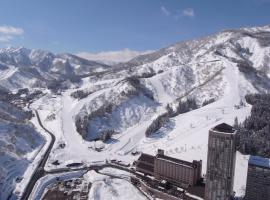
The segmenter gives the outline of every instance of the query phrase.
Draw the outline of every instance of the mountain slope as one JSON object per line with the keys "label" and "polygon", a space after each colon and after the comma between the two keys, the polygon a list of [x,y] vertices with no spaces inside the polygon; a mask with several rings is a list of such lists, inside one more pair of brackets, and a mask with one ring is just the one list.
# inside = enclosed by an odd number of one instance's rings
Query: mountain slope
{"label": "mountain slope", "polygon": [[[123,65],[120,65],[113,71],[95,80],[95,81],[112,80],[113,84],[109,88],[115,90],[116,94],[120,94],[122,90],[117,87],[119,80],[125,80],[126,77],[135,77],[139,86],[139,90],[146,91],[153,97],[152,101],[160,104],[164,106],[168,104],[174,106],[178,103],[180,99],[190,98],[194,98],[199,105],[211,99],[217,100],[222,99],[227,92],[223,89],[229,90],[230,81],[234,80],[238,81],[236,85],[238,88],[239,102],[247,93],[254,92],[265,92],[269,91],[270,85],[270,65],[268,61],[270,57],[270,49],[266,42],[270,39],[269,35],[270,27],[265,27],[260,29],[243,29],[230,31],[226,31],[201,39],[178,43],[172,46],[160,50],[151,54],[140,56]],[[79,114],[80,118],[84,118],[83,124],[92,123],[94,112],[82,106],[83,115]],[[114,98],[112,94],[106,96],[104,91],[102,98],[104,100],[103,104],[97,105],[93,100],[89,100],[85,103],[92,106],[96,105],[98,109],[108,105],[108,99]],[[100,119],[101,117],[114,112],[120,105],[116,103],[113,108],[98,114],[99,116],[99,123],[106,123]],[[237,77],[231,78],[228,69],[232,76],[237,72]],[[95,132],[92,128],[83,132]],[[77,126],[86,126],[88,125],[77,124]],[[113,125],[107,129],[114,129]],[[140,122],[134,120],[135,124]]]}
{"label": "mountain slope", "polygon": [[[31,112],[27,112],[10,103],[5,99],[1,95],[0,104],[0,181],[0,199],[6,199],[12,192],[16,184],[21,181],[23,175],[29,165],[32,161],[39,149],[44,145],[45,141],[43,137],[38,133],[33,124],[29,121],[32,115]],[[7,95],[5,93],[5,98]]]}
{"label": "mountain slope", "polygon": [[[53,90],[60,90],[57,95],[48,90],[46,95],[33,102],[33,108],[38,109],[45,126],[56,135],[56,144],[65,143],[65,148],[55,147],[49,159],[48,168],[55,168],[51,163],[57,159],[61,164],[57,167],[62,167],[71,162],[83,162],[87,163],[100,162],[114,158],[130,162],[137,158],[130,155],[133,150],[137,150],[154,154],[157,148],[164,148],[167,155],[188,160],[203,159],[203,173],[205,173],[206,165],[208,130],[217,124],[223,122],[232,124],[235,117],[242,121],[250,114],[250,106],[245,105],[244,95],[251,93],[269,93],[270,87],[270,26],[247,28],[235,30],[228,30],[200,39],[180,42],[149,54],[139,56],[126,63],[119,64],[112,67],[81,59],[69,54],[57,55],[42,51],[22,49],[5,49],[0,51],[0,87],[12,90],[22,87],[48,87]],[[246,157],[238,153],[235,190],[240,193],[245,180],[241,177],[246,166]],[[185,113],[179,112],[179,106],[189,99],[196,102],[198,109]],[[145,131],[161,116],[166,116],[166,120],[162,121],[151,135],[146,138]],[[113,133],[112,138],[104,142],[95,142],[102,139],[103,133]],[[99,143],[104,147],[100,152],[95,150]]]}
{"label": "mountain slope", "polygon": [[51,52],[40,50],[32,50],[24,48],[9,48],[5,49],[0,49],[0,85],[5,88],[12,90],[20,88],[31,87],[41,87],[45,88],[48,87],[52,89],[57,89],[62,87],[66,88],[73,85],[77,85],[81,77],[86,76],[90,73],[98,72],[106,70],[109,66],[92,61],[86,60],[71,54],[65,54],[55,55]]}
{"label": "mountain slope", "polygon": [[[206,163],[208,130],[217,124],[223,122],[231,124],[236,116],[242,121],[250,112],[250,106],[244,106],[240,103],[245,101],[244,96],[249,93],[256,93],[269,92],[270,88],[269,71],[269,52],[270,46],[266,44],[270,39],[268,35],[270,28],[266,27],[224,31],[208,37],[185,42],[181,42],[148,55],[140,56],[127,63],[119,65],[102,73],[85,78],[79,91],[84,95],[78,98],[71,97],[78,89],[66,90],[61,97],[63,103],[62,114],[58,118],[62,120],[63,134],[68,147],[64,151],[56,150],[56,155],[51,159],[77,160],[87,160],[88,155],[91,155],[91,161],[104,159],[113,156],[123,160],[131,160],[135,159],[129,153],[135,149],[154,154],[157,148],[165,148],[166,154],[188,160],[197,159],[203,159],[203,173],[205,173]],[[145,137],[145,132],[155,119],[168,112],[167,107],[177,110],[180,101],[185,101],[189,99],[194,99],[200,108],[187,113],[169,117],[168,121],[162,125],[160,129],[149,137]],[[96,143],[91,140],[96,139],[107,130],[116,130],[111,140],[104,143],[105,147],[101,153],[91,150]],[[235,189],[240,194],[245,180],[240,178],[246,165],[246,157],[238,154],[237,177]],[[124,102],[132,102],[134,98],[138,99],[137,104],[127,104]],[[209,106],[200,107],[207,101],[212,102]],[[80,159],[76,158],[77,154],[71,153],[80,151]],[[140,114],[133,117],[137,110],[141,110]],[[146,104],[142,97],[147,99],[150,104]],[[144,110],[155,108],[149,112]],[[82,142],[85,138],[89,142]],[[78,146],[78,142],[83,145]]]}

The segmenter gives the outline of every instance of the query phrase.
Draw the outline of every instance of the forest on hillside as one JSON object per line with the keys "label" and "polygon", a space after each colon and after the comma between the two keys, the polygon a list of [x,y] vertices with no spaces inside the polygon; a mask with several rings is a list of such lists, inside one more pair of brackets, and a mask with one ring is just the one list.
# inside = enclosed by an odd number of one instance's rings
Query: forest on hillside
{"label": "forest on hillside", "polygon": [[237,148],[241,153],[246,154],[256,155],[270,158],[270,94],[251,94],[246,96],[246,102],[252,105],[251,115],[244,120],[243,123],[238,123],[237,117],[235,120],[235,124],[234,125],[237,130],[238,128],[237,139]]}

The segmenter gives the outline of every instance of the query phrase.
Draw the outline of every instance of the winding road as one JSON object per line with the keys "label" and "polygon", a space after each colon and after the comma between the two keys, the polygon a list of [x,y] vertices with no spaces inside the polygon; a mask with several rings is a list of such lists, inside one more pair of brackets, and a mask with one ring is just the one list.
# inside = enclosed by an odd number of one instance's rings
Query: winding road
{"label": "winding road", "polygon": [[37,110],[34,110],[38,120],[39,125],[51,136],[51,140],[49,146],[46,151],[41,161],[36,169],[33,174],[31,179],[27,185],[23,194],[21,198],[21,200],[27,200],[29,197],[37,181],[38,180],[46,174],[44,168],[49,156],[53,146],[55,142],[55,136],[47,129],[42,125],[39,114]]}
{"label": "winding road", "polygon": [[34,172],[22,195],[20,199],[23,200],[28,200],[35,185],[39,179],[49,174],[55,174],[69,172],[73,171],[88,170],[100,170],[106,167],[109,167],[129,172],[140,177],[142,177],[142,175],[135,172],[126,167],[110,163],[108,163],[101,165],[93,165],[86,167],[78,168],[74,169],[66,168],[57,169],[49,172],[44,169],[45,166],[52,149],[55,142],[55,137],[52,132],[45,128],[42,123],[39,114],[37,110],[34,110],[38,120],[39,125],[51,136],[51,140],[49,145],[43,157],[38,166]]}

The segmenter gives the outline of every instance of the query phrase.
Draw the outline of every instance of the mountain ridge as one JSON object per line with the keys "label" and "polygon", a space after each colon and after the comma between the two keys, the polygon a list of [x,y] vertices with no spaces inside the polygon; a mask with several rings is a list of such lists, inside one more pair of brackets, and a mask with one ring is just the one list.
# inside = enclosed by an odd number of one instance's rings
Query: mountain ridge
{"label": "mountain ridge", "polygon": [[[220,122],[232,123],[237,115],[241,121],[250,113],[250,106],[245,105],[245,95],[252,93],[270,93],[270,26],[223,31],[213,35],[188,41],[183,41],[148,54],[137,57],[128,62],[111,66],[83,59],[71,54],[54,54],[47,51],[22,48],[12,48],[0,50],[0,89],[6,97],[7,93],[15,95],[14,99],[6,99],[3,105],[7,103],[16,108],[15,102],[25,101],[26,96],[37,91],[43,91],[42,95],[32,99],[30,108],[38,110],[45,126],[56,134],[56,144],[66,144],[65,148],[55,147],[49,159],[48,168],[52,167],[51,163],[56,160],[60,161],[60,167],[65,167],[66,162],[88,162],[104,160],[112,156],[129,161],[135,160],[130,154],[134,149],[148,153],[154,153],[157,147],[165,149],[167,153],[182,159],[198,159],[206,160],[208,129]],[[95,141],[105,139],[104,135],[109,134],[112,139],[102,142],[104,148],[99,152],[95,151]],[[4,110],[0,110],[1,120],[9,119]],[[197,103],[196,109],[189,108],[187,102]],[[185,104],[185,113],[178,111]],[[2,134],[4,142],[8,141],[7,135]],[[17,178],[11,174],[9,183]],[[180,146],[189,150],[185,151],[179,151]],[[151,126],[151,135],[145,134]],[[9,184],[7,190],[15,186]],[[169,111],[174,115],[167,115]],[[203,171],[206,168],[203,162]]]}

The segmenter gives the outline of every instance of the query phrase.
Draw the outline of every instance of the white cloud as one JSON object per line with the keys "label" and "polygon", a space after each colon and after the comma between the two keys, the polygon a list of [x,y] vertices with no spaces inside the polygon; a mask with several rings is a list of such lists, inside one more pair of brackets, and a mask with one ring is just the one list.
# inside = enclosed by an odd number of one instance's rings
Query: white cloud
{"label": "white cloud", "polygon": [[0,26],[0,42],[4,43],[8,43],[9,42],[13,39],[14,39],[15,36],[20,36],[24,34],[24,30],[21,28],[17,28],[17,27],[2,25],[4,26]]}
{"label": "white cloud", "polygon": [[136,57],[137,56],[153,52],[151,51],[136,51],[128,49],[123,49],[125,50],[117,51],[112,51],[102,52],[96,53],[82,52],[77,53],[77,56],[90,60],[92,60],[102,62],[106,64],[114,64],[124,62],[126,62]]}
{"label": "white cloud", "polygon": [[169,10],[163,6],[161,6],[161,12],[167,16],[171,16],[169,15],[171,14]]}
{"label": "white cloud", "polygon": [[183,10],[179,10],[175,12],[168,10],[166,7],[162,6],[161,7],[161,12],[165,15],[169,17],[171,16],[176,20],[180,20],[178,19],[186,17],[190,18],[194,18],[195,17],[195,13],[194,9],[190,8],[187,8]]}
{"label": "white cloud", "polygon": [[11,42],[10,41],[14,38],[12,36],[8,35],[0,35],[0,42],[5,43]]}
{"label": "white cloud", "polygon": [[188,9],[185,9],[182,11],[182,15],[187,17],[194,18],[195,17],[195,13],[193,9],[191,8],[186,8]]}
{"label": "white cloud", "polygon": [[1,34],[10,35],[21,35],[25,32],[24,31],[22,28],[18,28],[10,26],[0,26],[0,32]]}

